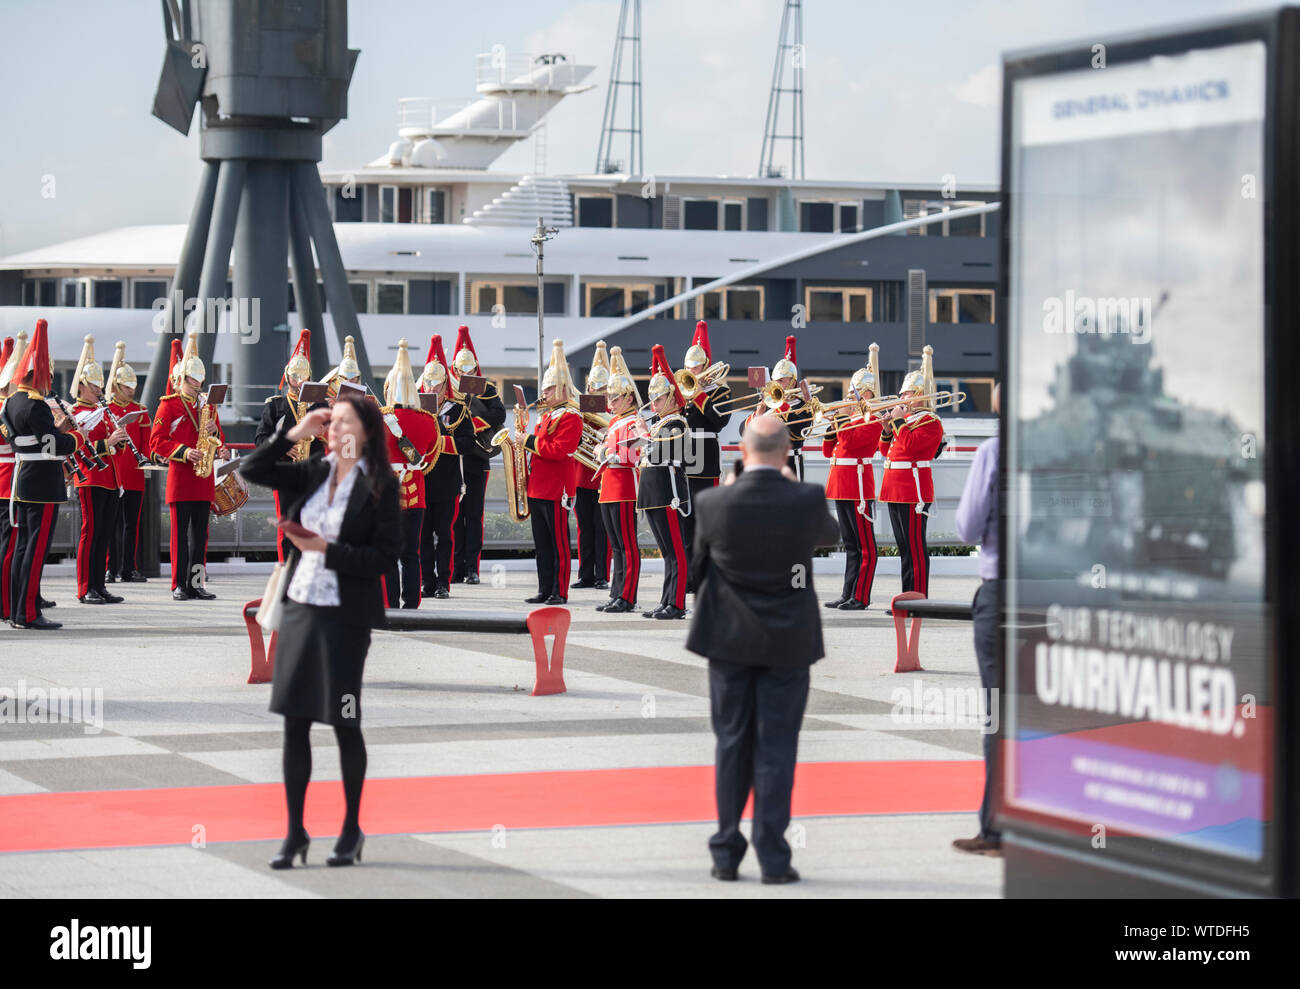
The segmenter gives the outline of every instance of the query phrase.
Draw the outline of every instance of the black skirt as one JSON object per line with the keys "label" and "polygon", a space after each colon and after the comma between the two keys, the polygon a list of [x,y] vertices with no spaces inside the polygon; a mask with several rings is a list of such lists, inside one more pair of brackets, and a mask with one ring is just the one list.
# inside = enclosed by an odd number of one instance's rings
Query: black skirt
{"label": "black skirt", "polygon": [[269,710],[286,716],[299,717],[336,726],[359,726],[361,714],[360,702],[362,675],[371,637],[370,628],[344,623],[338,607],[305,605],[286,598],[279,627]]}

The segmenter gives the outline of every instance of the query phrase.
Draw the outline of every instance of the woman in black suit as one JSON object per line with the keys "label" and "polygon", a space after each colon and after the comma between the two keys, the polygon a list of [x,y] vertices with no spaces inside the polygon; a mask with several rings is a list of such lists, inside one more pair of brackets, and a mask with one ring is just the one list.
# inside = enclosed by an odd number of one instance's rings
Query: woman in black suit
{"label": "woman in black suit", "polygon": [[[310,411],[297,425],[282,421],[276,433],[244,459],[239,472],[249,481],[279,491],[285,517],[311,532],[288,531],[293,548],[288,555],[270,710],[285,716],[283,765],[289,822],[286,840],[270,864],[273,869],[289,868],[299,854],[305,866],[309,838],[302,823],[305,795],[311,771],[310,729],[313,722],[332,724],[339,747],[346,804],[346,819],[328,866],[359,863],[364,837],[359,825],[359,807],[366,766],[366,752],[360,728],[360,697],[362,674],[372,630],[384,622],[381,576],[396,565],[400,540],[397,480],[390,466],[382,419],[376,405],[363,399],[341,396],[330,409]],[[294,442],[317,435],[326,426],[329,453],[295,463],[285,459]]]}

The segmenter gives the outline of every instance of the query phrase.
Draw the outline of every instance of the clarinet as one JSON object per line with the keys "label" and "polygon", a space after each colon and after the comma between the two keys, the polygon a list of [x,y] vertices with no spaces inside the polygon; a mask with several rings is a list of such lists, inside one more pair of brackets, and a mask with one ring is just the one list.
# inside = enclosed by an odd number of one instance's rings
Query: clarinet
{"label": "clarinet", "polygon": [[[77,448],[75,456],[80,458],[82,465],[92,470],[102,470],[107,468],[107,463],[93,450],[93,446],[88,446],[87,449]],[[57,393],[52,393],[52,396],[69,421],[76,428],[75,413]]]}
{"label": "clarinet", "polygon": [[74,450],[74,455],[64,458],[62,464],[64,473],[65,483],[70,483],[74,480],[84,483],[87,479],[78,461]]}
{"label": "clarinet", "polygon": [[123,429],[127,446],[134,456],[139,467],[143,468],[149,465],[150,461],[142,455],[134,443],[128,430],[121,426],[118,420],[112,413],[107,400],[101,395],[99,401],[111,426],[114,430]]}

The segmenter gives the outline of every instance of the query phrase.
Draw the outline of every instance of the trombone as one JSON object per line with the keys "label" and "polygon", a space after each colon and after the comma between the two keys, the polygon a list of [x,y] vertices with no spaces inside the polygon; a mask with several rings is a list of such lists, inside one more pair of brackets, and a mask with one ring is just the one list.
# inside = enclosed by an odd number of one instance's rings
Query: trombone
{"label": "trombone", "polygon": [[726,378],[730,371],[730,364],[723,362],[716,362],[709,366],[697,376],[685,368],[678,370],[674,376],[681,391],[688,402],[694,399],[698,392],[709,387]]}
{"label": "trombone", "polygon": [[[728,406],[737,405],[731,411],[735,412],[757,407],[760,403],[774,410],[793,398],[801,398],[799,386],[785,389],[770,380],[761,390],[750,395],[731,399],[717,404],[715,408],[720,410]],[[808,384],[810,397],[822,392],[822,385]]]}
{"label": "trombone", "polygon": [[[850,400],[849,404],[861,410],[863,417],[861,422],[850,423],[848,418],[840,421],[841,415],[849,410],[843,408],[837,409],[830,419],[830,424],[821,435],[833,435],[887,420],[889,411],[900,404],[927,405],[927,410],[932,411],[942,408],[955,407],[966,400],[968,394],[964,392],[936,391],[905,401],[896,396],[889,396],[868,402],[862,402]],[[803,431],[802,436],[806,439],[821,421],[816,419],[813,424]],[[843,402],[834,405],[844,406]]]}

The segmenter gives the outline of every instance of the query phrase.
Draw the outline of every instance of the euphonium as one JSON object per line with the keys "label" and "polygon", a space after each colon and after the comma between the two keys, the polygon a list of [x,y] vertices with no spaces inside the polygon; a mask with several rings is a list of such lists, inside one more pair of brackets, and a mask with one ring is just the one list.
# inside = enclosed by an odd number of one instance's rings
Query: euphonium
{"label": "euphonium", "polygon": [[216,451],[220,448],[221,443],[218,437],[212,434],[212,424],[213,418],[211,405],[205,402],[200,415],[198,437],[195,448],[200,452],[200,459],[194,469],[197,477],[208,477],[212,473]]}
{"label": "euphonium", "polygon": [[[516,522],[526,521],[530,515],[527,497],[528,468],[527,453],[522,445],[517,445],[510,439],[510,430],[502,428],[491,439],[492,446],[505,447],[503,460],[510,518]],[[527,409],[517,404],[514,409],[516,429],[521,435],[527,431]]]}
{"label": "euphonium", "polygon": [[594,412],[582,413],[583,423],[582,435],[578,446],[573,455],[576,461],[592,471],[598,469],[603,455],[604,434],[607,430],[612,417]]}

